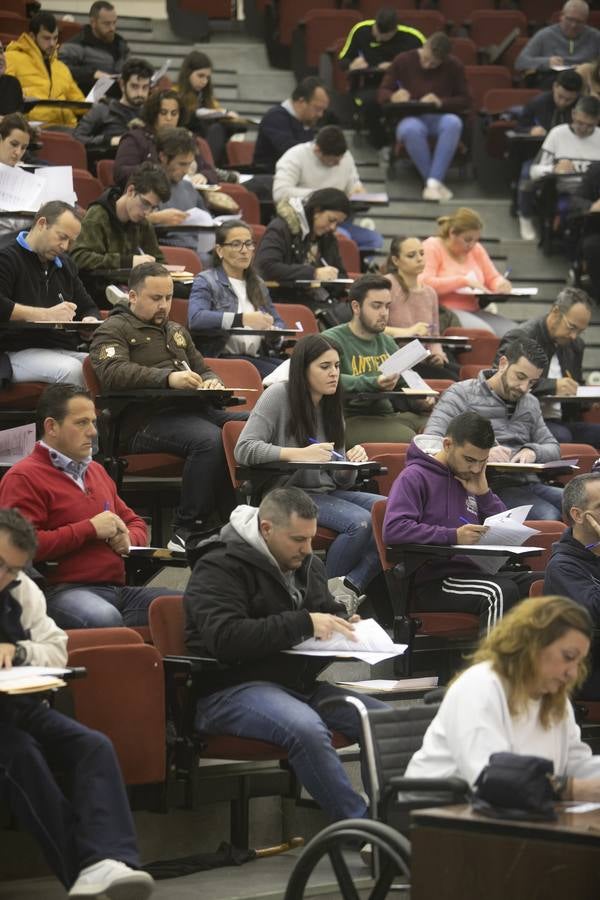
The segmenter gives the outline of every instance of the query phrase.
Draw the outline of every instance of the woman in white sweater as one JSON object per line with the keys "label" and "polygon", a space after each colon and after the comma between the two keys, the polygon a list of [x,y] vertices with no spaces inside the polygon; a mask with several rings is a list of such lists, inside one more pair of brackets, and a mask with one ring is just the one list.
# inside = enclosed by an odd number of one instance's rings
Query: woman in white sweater
{"label": "woman in white sweater", "polygon": [[[345,451],[345,429],[342,411],[339,352],[333,344],[322,335],[306,335],[296,345],[290,361],[289,382],[279,382],[268,388],[250,414],[235,448],[235,460],[242,465],[253,466],[279,461],[325,462],[345,458],[354,462],[366,461],[368,455],[360,444]],[[351,489],[355,480],[355,473],[346,469],[328,471],[318,468],[299,469],[284,480],[287,486],[293,485],[309,492],[319,510],[318,523],[339,533],[327,552],[326,569],[329,578],[346,576],[346,585],[359,595],[381,569],[371,526],[370,509],[381,496]]]}
{"label": "woman in white sweater", "polygon": [[553,760],[555,775],[565,778],[561,799],[600,800],[600,757],[593,756],[588,745],[582,742],[569,699],[571,694],[585,679],[593,626],[586,609],[568,598],[552,596],[526,599],[511,610],[482,642],[473,657],[473,664],[453,681],[447,691],[438,713],[427,730],[422,747],[411,759],[406,773],[408,777],[461,777],[473,785],[492,753],[507,752],[538,756]]}

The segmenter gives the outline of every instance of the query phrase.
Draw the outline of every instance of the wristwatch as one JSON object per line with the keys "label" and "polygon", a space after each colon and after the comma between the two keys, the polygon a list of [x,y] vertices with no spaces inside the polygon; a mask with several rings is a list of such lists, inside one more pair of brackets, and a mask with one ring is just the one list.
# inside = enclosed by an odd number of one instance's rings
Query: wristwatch
{"label": "wristwatch", "polygon": [[26,662],[27,654],[26,648],[21,644],[17,642],[15,649],[12,662],[14,666],[22,665]]}

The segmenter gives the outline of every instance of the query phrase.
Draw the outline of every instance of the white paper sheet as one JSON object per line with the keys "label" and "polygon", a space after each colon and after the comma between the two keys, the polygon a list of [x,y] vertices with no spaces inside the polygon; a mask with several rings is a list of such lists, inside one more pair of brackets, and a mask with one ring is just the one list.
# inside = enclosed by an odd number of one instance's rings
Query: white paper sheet
{"label": "white paper sheet", "polygon": [[595,386],[578,386],[576,394],[577,397],[583,397],[600,399],[600,384]]}
{"label": "white paper sheet", "polygon": [[284,652],[314,656],[339,656],[349,658],[357,658],[363,661],[372,663],[403,654],[408,646],[404,644],[395,644],[384,629],[373,619],[364,619],[354,624],[354,634],[357,640],[352,640],[337,632],[329,640],[319,640],[315,638],[311,638],[298,644],[291,650]]}
{"label": "white paper sheet", "polygon": [[85,99],[88,102],[97,103],[110,89],[118,76],[116,75],[104,75],[95,82]]}
{"label": "white paper sheet", "polygon": [[342,687],[361,692],[407,692],[425,690],[434,690],[438,685],[438,676],[429,676],[427,677],[408,678],[399,680],[377,679],[371,679],[360,681],[337,681],[336,684]]}
{"label": "white paper sheet", "polygon": [[32,423],[11,428],[0,431],[0,466],[11,466],[22,459],[27,456],[33,451],[35,443],[35,424]]}
{"label": "white paper sheet", "polygon": [[417,338],[397,350],[397,351],[381,363],[379,367],[380,372],[385,375],[400,375],[408,369],[412,369],[416,365],[431,355],[429,350],[425,348]]}
{"label": "white paper sheet", "polygon": [[350,201],[369,203],[382,203],[384,204],[389,202],[389,197],[387,192],[359,192],[349,196]]}
{"label": "white paper sheet", "polygon": [[73,205],[77,200],[73,185],[73,172],[71,166],[48,166],[34,170],[36,177],[42,179],[43,185],[41,194],[37,201],[40,206],[45,203],[54,200],[60,200]]}
{"label": "white paper sheet", "polygon": [[26,171],[20,167],[13,167],[0,163],[0,209],[8,212],[17,211],[27,211],[36,212],[40,205],[39,200],[45,184],[34,173]]}
{"label": "white paper sheet", "polygon": [[172,59],[168,58],[154,73],[151,78],[151,87],[154,87],[167,72],[172,64]]}
{"label": "white paper sheet", "polygon": [[7,669],[0,669],[0,682],[5,681],[9,681],[21,679],[26,679],[30,677],[37,676],[60,677],[66,673],[68,669],[61,667],[49,667],[24,665]]}
{"label": "white paper sheet", "polygon": [[284,382],[289,380],[289,374],[290,360],[288,358],[267,376],[263,380],[263,385],[266,387],[279,382]]}
{"label": "white paper sheet", "polygon": [[186,210],[187,216],[183,224],[193,226],[210,226],[214,223],[211,214],[205,210],[196,207]]}
{"label": "white paper sheet", "polygon": [[478,296],[487,293],[493,293],[504,294],[507,296],[536,296],[538,293],[538,287],[528,287],[514,288],[508,293],[490,290],[486,291],[467,286],[457,289],[456,293],[463,295],[476,295]]}
{"label": "white paper sheet", "polygon": [[407,369],[401,374],[409,389],[422,391],[431,392],[431,388],[423,378],[417,373],[411,369]]}

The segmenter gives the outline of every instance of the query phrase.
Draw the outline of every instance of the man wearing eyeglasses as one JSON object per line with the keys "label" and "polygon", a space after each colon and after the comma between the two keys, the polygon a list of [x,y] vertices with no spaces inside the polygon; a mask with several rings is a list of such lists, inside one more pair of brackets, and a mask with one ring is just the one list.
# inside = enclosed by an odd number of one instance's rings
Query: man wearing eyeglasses
{"label": "man wearing eyeglasses", "polygon": [[[167,177],[160,167],[149,162],[143,164],[131,175],[123,192],[117,187],[108,188],[88,209],[83,219],[80,234],[73,248],[72,256],[79,269],[82,281],[99,306],[107,306],[104,295],[107,286],[119,278],[115,273],[124,269],[129,270],[144,262],[165,262],[155,231],[148,218],[170,196],[170,187]],[[121,275],[120,282],[127,281],[127,275]]]}
{"label": "man wearing eyeglasses", "polygon": [[537,31],[518,56],[515,63],[515,69],[520,72],[535,72],[535,86],[547,88],[551,85],[557,72],[563,67],[574,66],[597,58],[600,54],[600,31],[587,25],[589,17],[589,5],[583,0],[569,0],[563,6],[559,22]]}
{"label": "man wearing eyeglasses", "polygon": [[544,351],[548,360],[541,377],[532,388],[532,393],[539,399],[545,424],[560,443],[580,442],[590,444],[600,449],[600,425],[581,421],[582,406],[571,402],[561,406],[560,401],[543,399],[550,396],[572,397],[576,395],[578,384],[583,384],[583,357],[585,345],[581,336],[589,324],[591,316],[591,300],[583,290],[567,287],[561,291],[547,315],[528,320],[504,335],[498,351],[498,358],[503,354],[508,346],[516,340],[527,338],[534,340]]}

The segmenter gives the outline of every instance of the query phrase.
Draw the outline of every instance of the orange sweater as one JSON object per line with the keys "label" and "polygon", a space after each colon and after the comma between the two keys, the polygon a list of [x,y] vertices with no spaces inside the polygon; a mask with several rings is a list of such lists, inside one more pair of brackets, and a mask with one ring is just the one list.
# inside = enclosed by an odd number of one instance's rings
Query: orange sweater
{"label": "orange sweater", "polygon": [[425,254],[425,268],[419,279],[420,283],[429,285],[437,292],[440,303],[449,308],[477,312],[479,306],[477,297],[457,293],[457,290],[469,285],[469,274],[489,290],[494,291],[505,279],[496,269],[482,245],[478,243],[466,255],[464,261],[460,262],[450,255],[441,238],[433,236],[426,239],[423,243]]}

